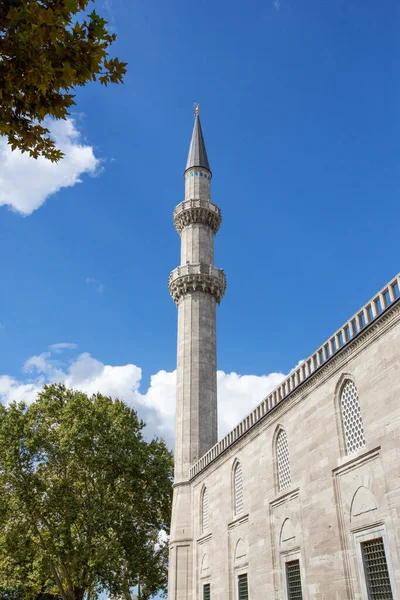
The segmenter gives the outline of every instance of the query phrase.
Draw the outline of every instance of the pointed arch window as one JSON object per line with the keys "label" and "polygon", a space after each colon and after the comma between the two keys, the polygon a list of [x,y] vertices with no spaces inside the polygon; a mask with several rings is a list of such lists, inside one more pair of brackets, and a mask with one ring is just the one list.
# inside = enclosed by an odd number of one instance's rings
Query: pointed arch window
{"label": "pointed arch window", "polygon": [[279,491],[283,490],[287,488],[291,485],[291,478],[289,456],[288,440],[287,435],[285,430],[280,429],[276,439],[276,461],[277,467],[278,485]]}
{"label": "pointed arch window", "polygon": [[243,483],[242,468],[240,463],[237,463],[234,469],[234,475],[233,479],[234,489],[234,511],[235,515],[240,514],[243,510]]}
{"label": "pointed arch window", "polygon": [[340,406],[346,450],[346,454],[351,454],[365,445],[365,440],[364,429],[358,393],[355,383],[350,379],[346,379],[343,385],[340,396]]}
{"label": "pointed arch window", "polygon": [[204,487],[201,497],[201,529],[202,533],[206,533],[208,531],[209,519],[209,510],[208,491],[206,487]]}

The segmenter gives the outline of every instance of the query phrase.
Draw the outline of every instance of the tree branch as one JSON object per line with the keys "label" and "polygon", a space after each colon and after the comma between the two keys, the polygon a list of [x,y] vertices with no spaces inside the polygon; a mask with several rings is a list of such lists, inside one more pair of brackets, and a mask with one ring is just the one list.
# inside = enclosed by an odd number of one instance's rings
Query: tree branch
{"label": "tree branch", "polygon": [[[61,579],[54,564],[53,564],[49,558],[47,558],[49,568],[53,576],[60,593],[63,600],[73,600],[73,595],[71,599],[67,596],[63,587]],[[35,523],[34,528],[35,528],[41,544],[44,551],[47,553],[47,548],[39,529]]]}

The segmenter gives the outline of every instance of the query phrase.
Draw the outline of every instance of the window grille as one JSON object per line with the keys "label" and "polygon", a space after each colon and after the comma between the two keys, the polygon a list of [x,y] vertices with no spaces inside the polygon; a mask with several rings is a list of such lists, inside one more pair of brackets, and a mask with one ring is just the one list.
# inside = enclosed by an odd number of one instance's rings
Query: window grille
{"label": "window grille", "polygon": [[288,600],[301,600],[303,599],[301,583],[300,565],[299,560],[295,560],[286,563],[286,570],[287,590]]}
{"label": "window grille", "polygon": [[238,576],[238,600],[248,600],[248,583],[247,574],[243,574]]}
{"label": "window grille", "polygon": [[364,430],[360,407],[358,394],[356,386],[353,381],[347,380],[344,385],[341,395],[341,410],[344,432],[346,448],[346,453],[349,454],[364,446],[365,444]]}
{"label": "window grille", "polygon": [[202,533],[206,533],[208,531],[209,515],[208,491],[205,487],[202,494],[202,520],[201,527]]}
{"label": "window grille", "polygon": [[278,478],[278,485],[280,491],[289,487],[291,483],[291,479],[289,459],[289,453],[287,435],[285,431],[281,430],[277,436],[276,445],[277,462]]}
{"label": "window grille", "polygon": [[240,463],[238,463],[235,468],[234,475],[234,502],[235,514],[238,514],[243,511],[243,482],[242,469]]}
{"label": "window grille", "polygon": [[203,600],[211,600],[211,597],[210,584],[205,584],[203,587]]}
{"label": "window grille", "polygon": [[369,600],[393,600],[392,590],[389,575],[383,541],[381,537],[361,543],[368,597]]}

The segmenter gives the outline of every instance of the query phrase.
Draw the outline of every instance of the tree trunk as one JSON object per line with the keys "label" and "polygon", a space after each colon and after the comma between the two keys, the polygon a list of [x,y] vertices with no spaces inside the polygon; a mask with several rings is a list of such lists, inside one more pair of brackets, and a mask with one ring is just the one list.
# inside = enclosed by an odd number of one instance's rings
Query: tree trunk
{"label": "tree trunk", "polygon": [[75,587],[74,590],[74,596],[72,600],[83,600],[85,593],[85,588],[79,587]]}

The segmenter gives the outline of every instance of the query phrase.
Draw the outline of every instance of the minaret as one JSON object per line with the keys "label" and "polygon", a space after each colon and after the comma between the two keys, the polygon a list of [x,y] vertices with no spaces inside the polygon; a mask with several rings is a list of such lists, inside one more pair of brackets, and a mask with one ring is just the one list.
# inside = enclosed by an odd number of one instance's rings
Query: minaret
{"label": "minaret", "polygon": [[174,210],[174,225],[181,237],[181,264],[171,274],[169,280],[170,292],[178,308],[177,378],[176,401],[175,472],[170,544],[168,600],[191,600],[196,597],[195,582],[193,575],[193,525],[191,487],[189,480],[189,468],[217,442],[216,326],[216,305],[223,297],[226,285],[224,272],[214,266],[214,237],[221,223],[221,215],[219,207],[210,201],[210,191],[211,173],[200,122],[199,110],[197,105],[193,132],[184,176],[185,182],[185,199]]}
{"label": "minaret", "polygon": [[188,479],[189,468],[217,442],[217,394],[216,371],[216,304],[220,302],[225,292],[225,274],[214,266],[214,237],[221,223],[221,215],[219,207],[210,201],[210,183],[212,178],[201,126],[198,106],[196,106],[195,120],[185,172],[185,199],[174,210],[174,225],[181,237],[181,264],[171,274],[169,280],[169,290],[178,308],[177,390],[176,396],[175,473],[175,482]]}

